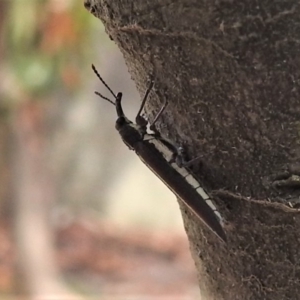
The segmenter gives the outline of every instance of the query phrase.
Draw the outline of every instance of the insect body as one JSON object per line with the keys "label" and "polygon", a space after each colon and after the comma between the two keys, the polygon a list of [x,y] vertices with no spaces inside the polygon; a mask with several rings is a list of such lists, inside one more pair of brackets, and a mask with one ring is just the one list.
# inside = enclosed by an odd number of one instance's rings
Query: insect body
{"label": "insect body", "polygon": [[[121,103],[122,99],[122,92],[115,95],[101,77],[94,66],[92,65],[93,70],[97,76],[115,98],[114,102],[95,91],[97,95],[115,105],[118,118],[115,126],[125,144],[132,150],[134,150],[141,160],[167,185],[169,189],[187,205],[201,221],[205,224],[220,238],[226,242],[226,236],[222,226],[223,224],[223,219],[208,195],[188,169],[184,167],[185,162],[181,154],[176,147],[166,140],[161,137],[157,131],[153,134],[147,132],[147,128],[148,122],[141,114],[153,84],[152,82],[147,90],[136,118],[136,123],[131,122],[124,114]],[[166,102],[149,127],[154,130],[154,124],[163,112],[167,104]]]}

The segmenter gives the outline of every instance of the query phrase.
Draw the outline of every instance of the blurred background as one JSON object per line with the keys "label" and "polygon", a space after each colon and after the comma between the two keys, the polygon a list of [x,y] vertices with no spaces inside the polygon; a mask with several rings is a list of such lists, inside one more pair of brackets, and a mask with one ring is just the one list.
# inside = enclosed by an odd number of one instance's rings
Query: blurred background
{"label": "blurred background", "polygon": [[133,120],[140,104],[140,98],[127,70],[121,53],[105,33],[101,22],[84,9],[83,0],[0,0],[0,217],[0,299],[133,299],[197,299],[199,295],[194,265],[191,259],[176,198],[139,160],[123,143],[114,127],[116,115],[114,106],[96,96],[94,90],[110,96],[91,70],[91,63],[95,64],[103,77],[115,92],[122,91],[124,95],[124,108],[127,115]]}

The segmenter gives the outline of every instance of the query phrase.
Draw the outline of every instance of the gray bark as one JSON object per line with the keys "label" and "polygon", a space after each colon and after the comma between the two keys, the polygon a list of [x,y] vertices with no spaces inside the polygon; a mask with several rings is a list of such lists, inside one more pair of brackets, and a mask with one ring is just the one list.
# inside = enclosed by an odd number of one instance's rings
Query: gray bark
{"label": "gray bark", "polygon": [[222,215],[226,220],[226,232],[229,241],[225,246],[216,238],[181,204],[182,213],[195,262],[198,270],[200,290],[205,299],[300,299],[300,254],[298,250],[300,245],[300,218],[298,210],[300,178],[299,166],[300,146],[299,134],[300,126],[299,76],[300,10],[298,1],[194,1],[190,0],[172,1],[152,0],[120,1],[86,0],[85,7],[103,22],[107,32],[118,45],[124,56],[130,72],[141,94],[145,91],[149,74],[155,77],[155,90],[146,110],[151,120],[167,97],[169,105],[160,122],[159,132],[177,144],[184,143],[190,157],[202,156],[201,163],[193,170],[217,204]]}

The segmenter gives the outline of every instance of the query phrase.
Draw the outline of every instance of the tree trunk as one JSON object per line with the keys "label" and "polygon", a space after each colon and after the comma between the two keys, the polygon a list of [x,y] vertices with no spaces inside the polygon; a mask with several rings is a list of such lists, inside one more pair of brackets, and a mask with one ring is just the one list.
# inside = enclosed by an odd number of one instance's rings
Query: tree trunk
{"label": "tree trunk", "polygon": [[155,79],[155,88],[146,110],[151,120],[166,98],[170,101],[160,123],[159,131],[175,143],[184,144],[190,157],[202,156],[201,163],[193,171],[213,198],[226,222],[225,229],[228,240],[227,245],[223,244],[210,232],[181,204],[182,212],[193,255],[198,271],[201,294],[208,299],[300,299],[300,250],[300,216],[297,208],[300,194],[300,146],[299,134],[300,130],[299,61],[300,10],[298,1],[193,1],[189,0],[173,1],[122,0],[118,1],[86,0],[85,7],[103,22],[109,35],[118,45],[124,56],[131,74],[141,94],[146,90],[148,76],[153,75]]}

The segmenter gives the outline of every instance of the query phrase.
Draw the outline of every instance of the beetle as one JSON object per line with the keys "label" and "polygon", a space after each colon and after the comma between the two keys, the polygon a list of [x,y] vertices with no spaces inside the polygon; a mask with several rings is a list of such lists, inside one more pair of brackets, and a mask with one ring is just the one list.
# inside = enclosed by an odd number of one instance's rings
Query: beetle
{"label": "beetle", "polygon": [[199,182],[187,167],[191,163],[185,161],[182,148],[177,148],[169,141],[163,138],[155,128],[155,124],[167,106],[167,100],[164,104],[150,125],[150,129],[154,132],[149,134],[147,129],[148,121],[142,116],[142,112],[154,83],[152,79],[143,99],[134,123],[125,116],[122,106],[122,93],[115,94],[101,77],[94,65],[91,66],[95,74],[113,96],[115,98],[115,102],[97,92],[94,93],[116,107],[117,118],[115,126],[123,141],[130,149],[134,151],[146,166],[158,177],[162,180],[165,184],[178,198],[182,200],[189,209],[213,232],[223,241],[226,242],[226,235],[223,228],[224,221],[214,204]]}

